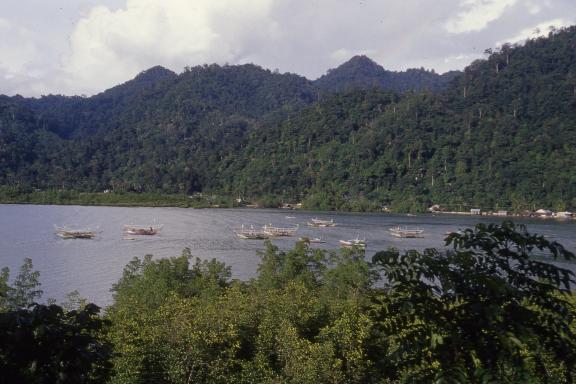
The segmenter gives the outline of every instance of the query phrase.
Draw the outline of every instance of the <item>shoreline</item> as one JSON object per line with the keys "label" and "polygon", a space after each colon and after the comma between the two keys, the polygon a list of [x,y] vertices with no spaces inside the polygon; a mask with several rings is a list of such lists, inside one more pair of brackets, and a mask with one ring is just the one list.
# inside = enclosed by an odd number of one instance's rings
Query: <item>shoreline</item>
{"label": "shoreline", "polygon": [[201,209],[212,208],[216,209],[227,208],[283,209],[287,211],[302,210],[323,212],[378,213],[388,213],[412,215],[417,214],[429,214],[467,216],[510,218],[531,218],[563,220],[572,220],[576,218],[569,212],[553,212],[549,210],[532,211],[527,209],[517,212],[499,209],[483,210],[476,209],[463,211],[430,210],[444,205],[434,205],[430,208],[423,206],[414,206],[410,209],[399,202],[389,207],[384,206],[376,201],[366,200],[362,202],[351,200],[342,205],[334,206],[327,205],[319,207],[309,203],[287,203],[280,197],[268,195],[255,198],[249,202],[230,195],[219,194],[215,192],[198,192],[191,195],[183,194],[166,194],[154,192],[137,193],[133,192],[122,193],[106,192],[81,192],[69,190],[27,190],[0,193],[0,204],[45,205],[68,205],[118,207],[157,207],[192,208]]}
{"label": "shoreline", "polygon": [[[65,201],[55,201],[48,199],[48,201],[31,201],[24,199],[21,200],[17,199],[6,200],[0,199],[0,205],[8,205],[69,206],[103,207],[146,208],[176,208],[199,209],[251,209],[260,210],[271,209],[280,211],[293,212],[301,211],[335,213],[361,213],[403,215],[410,217],[415,217],[421,215],[431,216],[440,215],[464,217],[493,218],[499,218],[503,220],[510,219],[536,219],[562,221],[569,221],[576,220],[576,217],[560,217],[552,215],[545,216],[539,215],[525,215],[512,213],[504,215],[488,212],[483,212],[480,214],[472,214],[467,211],[438,211],[407,212],[387,210],[371,210],[367,211],[347,210],[323,210],[305,207],[303,208],[295,208],[271,207],[252,204],[232,204],[228,202],[224,204],[210,204],[206,202],[195,201],[187,195],[185,200],[178,195],[165,195],[169,199],[155,199],[136,201],[92,201],[88,202],[82,199],[68,199]],[[118,196],[140,196],[135,194],[128,195],[115,195]]]}

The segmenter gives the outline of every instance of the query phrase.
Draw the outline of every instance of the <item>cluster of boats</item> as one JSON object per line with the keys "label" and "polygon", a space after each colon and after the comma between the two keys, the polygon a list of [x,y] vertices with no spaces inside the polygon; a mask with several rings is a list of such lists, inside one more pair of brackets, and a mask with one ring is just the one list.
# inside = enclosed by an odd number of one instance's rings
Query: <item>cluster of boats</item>
{"label": "cluster of boats", "polygon": [[[299,225],[287,227],[279,227],[267,224],[261,227],[247,226],[242,225],[240,229],[234,231],[236,236],[241,239],[254,240],[263,240],[273,238],[294,236],[299,229]],[[125,239],[133,240],[133,236],[152,236],[157,234],[162,229],[163,225],[124,225],[122,232]],[[94,230],[62,227],[55,226],[55,231],[56,235],[64,239],[93,239],[99,232]],[[391,235],[398,238],[419,238],[424,237],[424,230],[418,228],[414,229],[399,226],[394,228],[389,229]],[[344,240],[339,240],[339,246],[346,248],[355,248],[366,249],[366,239],[358,236],[354,239]],[[337,226],[333,219],[330,220],[320,219],[316,217],[311,219],[307,222],[307,226],[319,228]],[[319,237],[300,237],[299,240],[311,243],[325,243],[326,241]]]}
{"label": "cluster of boats", "polygon": [[[398,227],[388,229],[390,233],[393,237],[402,238],[424,238],[424,230],[418,228],[414,229]],[[357,247],[361,249],[366,249],[366,239],[361,239],[357,235],[356,239],[348,240],[340,240],[339,243],[341,247],[350,248]]]}
{"label": "cluster of boats", "polygon": [[[299,225],[291,227],[277,227],[267,224],[260,228],[255,227],[251,225],[247,227],[243,225],[240,229],[234,231],[237,237],[241,239],[259,240],[263,240],[277,237],[288,236],[293,236],[299,228]],[[348,240],[339,240],[339,246],[347,248],[351,248],[355,247],[365,249],[366,247],[366,240],[358,237],[356,239]],[[320,228],[321,227],[334,227],[336,224],[333,219],[329,220],[313,218],[307,222],[307,226]],[[326,241],[319,237],[300,237],[298,241],[303,241],[309,243],[325,243]]]}
{"label": "cluster of boats", "polygon": [[[248,227],[243,225],[240,229],[234,231],[237,237],[241,239],[258,240],[263,240],[277,237],[288,236],[293,236],[297,231],[299,227],[298,225],[286,228],[273,226],[269,224],[262,227],[255,227],[251,225]],[[389,229],[390,235],[397,238],[420,238],[424,237],[424,230],[419,228],[411,228],[398,226]],[[354,239],[344,240],[339,240],[339,245],[344,248],[355,248],[366,249],[366,239],[358,236]],[[334,227],[337,225],[333,219],[328,220],[315,217],[306,222],[309,227],[321,228],[328,227]],[[319,237],[300,237],[298,241],[303,241],[309,243],[326,243],[325,240]]]}
{"label": "cluster of boats", "polygon": [[[63,227],[55,226],[55,234],[59,237],[65,239],[91,239],[95,237],[99,231],[88,229],[83,229]],[[148,236],[155,235],[162,229],[163,225],[124,225],[122,230],[124,237],[134,235],[141,235]]]}
{"label": "cluster of boats", "polygon": [[275,237],[292,236],[295,234],[299,227],[299,225],[292,227],[277,227],[267,224],[260,228],[256,228],[252,225],[248,228],[242,225],[241,229],[235,231],[236,237],[243,239],[251,239],[260,240],[267,239]]}

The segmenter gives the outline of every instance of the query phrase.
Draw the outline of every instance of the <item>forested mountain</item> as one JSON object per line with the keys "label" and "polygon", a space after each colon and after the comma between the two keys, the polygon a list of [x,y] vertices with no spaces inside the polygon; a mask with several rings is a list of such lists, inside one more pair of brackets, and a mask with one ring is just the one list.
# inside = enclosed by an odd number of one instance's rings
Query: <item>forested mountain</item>
{"label": "forested mountain", "polygon": [[413,91],[432,91],[436,92],[445,89],[450,81],[460,74],[459,70],[448,72],[442,75],[437,74],[433,71],[428,71],[422,68],[418,69],[409,69],[404,72],[387,71],[369,58],[365,56],[354,56],[353,58],[335,69],[329,70],[327,74],[316,80],[315,83],[321,90],[331,92],[340,91],[344,91],[352,89],[367,89],[373,87],[400,92]]}
{"label": "forested mountain", "polygon": [[20,188],[56,189],[90,191],[189,193],[202,190],[253,199],[271,195],[286,201],[304,201],[308,208],[372,210],[385,204],[399,210],[421,210],[436,202],[449,208],[522,209],[544,206],[555,209],[576,209],[576,27],[571,27],[517,46],[506,45],[483,60],[476,61],[438,92],[393,92],[413,89],[420,77],[419,89],[438,90],[444,80],[431,72],[416,70],[411,78],[385,83],[391,74],[364,57],[357,57],[314,82],[296,75],[275,73],[253,65],[231,66],[206,65],[190,68],[178,75],[158,66],[125,83],[90,98],[51,96],[35,99],[0,97],[0,182],[3,193]]}

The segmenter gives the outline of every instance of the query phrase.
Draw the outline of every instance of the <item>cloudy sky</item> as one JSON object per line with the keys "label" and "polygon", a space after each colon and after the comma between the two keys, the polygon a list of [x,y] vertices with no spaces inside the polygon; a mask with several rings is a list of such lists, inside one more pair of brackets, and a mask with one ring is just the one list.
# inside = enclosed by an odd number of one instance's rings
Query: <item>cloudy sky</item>
{"label": "cloudy sky", "polygon": [[1,0],[0,8],[0,94],[32,96],[47,94],[94,94],[132,78],[141,71],[160,64],[179,73],[184,67],[208,63],[231,64],[254,63],[266,68],[295,73],[314,79],[357,54],[365,54],[387,69],[400,70],[416,67],[424,67],[441,73],[453,69],[461,69],[475,59],[481,57],[486,48],[493,48],[505,42],[522,42],[538,33],[547,33],[550,26],[560,27],[576,24],[576,0]]}

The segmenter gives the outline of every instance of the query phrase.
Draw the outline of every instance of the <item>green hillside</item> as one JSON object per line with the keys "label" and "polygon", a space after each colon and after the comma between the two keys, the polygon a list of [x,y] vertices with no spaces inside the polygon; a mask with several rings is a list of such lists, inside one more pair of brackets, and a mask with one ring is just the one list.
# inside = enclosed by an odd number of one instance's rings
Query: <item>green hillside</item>
{"label": "green hillside", "polygon": [[448,72],[442,75],[438,75],[433,71],[428,71],[422,68],[418,69],[409,69],[404,72],[387,71],[366,56],[355,56],[348,61],[337,68],[328,71],[328,73],[317,79],[315,83],[321,90],[329,92],[344,91],[352,89],[364,89],[374,87],[400,92],[413,91],[440,91],[445,89],[450,81],[461,73],[457,71]]}
{"label": "green hillside", "polygon": [[430,73],[400,89],[383,82],[381,68],[366,58],[355,58],[314,82],[296,75],[275,73],[253,65],[192,67],[179,75],[157,66],[126,83],[90,98],[53,96],[36,99],[0,97],[0,185],[4,194],[29,188],[87,191],[174,193],[212,192],[252,200],[303,201],[308,208],[355,210],[374,210],[386,205],[400,211],[423,210],[435,202],[451,209],[481,208],[518,210],[546,207],[553,209],[576,209],[576,27],[571,27],[517,46],[506,45],[483,60],[476,61],[448,83],[438,86],[438,75]]}

